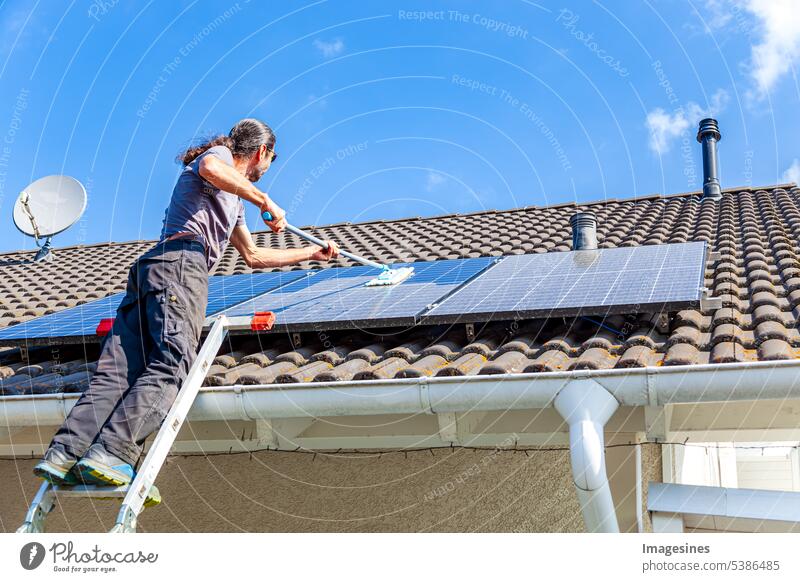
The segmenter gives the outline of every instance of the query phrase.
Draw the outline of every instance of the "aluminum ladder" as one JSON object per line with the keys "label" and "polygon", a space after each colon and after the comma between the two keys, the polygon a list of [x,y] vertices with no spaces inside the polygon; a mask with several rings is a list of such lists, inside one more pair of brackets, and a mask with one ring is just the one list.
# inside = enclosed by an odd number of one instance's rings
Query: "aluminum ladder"
{"label": "aluminum ladder", "polygon": [[104,499],[124,497],[114,526],[109,533],[136,533],[138,516],[144,508],[145,501],[184,422],[212,363],[229,331],[238,329],[265,330],[271,329],[275,316],[270,312],[263,312],[251,317],[230,317],[220,315],[213,318],[211,328],[170,409],[132,482],[128,485],[118,486],[87,485],[57,486],[44,479],[28,510],[23,525],[17,529],[16,533],[41,533],[45,531],[45,520],[54,507],[56,497],[74,497]]}

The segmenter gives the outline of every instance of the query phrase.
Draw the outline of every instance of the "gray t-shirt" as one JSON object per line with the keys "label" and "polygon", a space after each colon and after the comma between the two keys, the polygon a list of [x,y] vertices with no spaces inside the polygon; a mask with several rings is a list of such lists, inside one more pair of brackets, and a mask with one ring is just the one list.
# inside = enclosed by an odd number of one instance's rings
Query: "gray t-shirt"
{"label": "gray t-shirt", "polygon": [[212,268],[227,247],[233,229],[237,226],[245,224],[243,200],[234,194],[218,189],[200,176],[198,170],[200,161],[206,156],[215,156],[233,167],[233,157],[229,148],[223,145],[218,145],[210,148],[186,166],[180,175],[174,188],[170,202],[165,211],[160,241],[177,232],[188,231],[201,235],[206,242],[208,250],[208,269]]}

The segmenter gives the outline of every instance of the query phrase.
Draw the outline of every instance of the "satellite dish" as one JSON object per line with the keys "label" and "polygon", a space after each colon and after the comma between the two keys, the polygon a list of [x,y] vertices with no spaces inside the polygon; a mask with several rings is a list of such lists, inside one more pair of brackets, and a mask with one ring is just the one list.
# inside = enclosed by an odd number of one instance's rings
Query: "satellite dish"
{"label": "satellite dish", "polygon": [[[75,223],[84,213],[87,201],[86,189],[78,180],[69,176],[59,175],[50,175],[36,180],[21,192],[16,201],[13,210],[13,217],[16,227],[24,234],[33,237],[40,248],[33,261],[51,260],[50,245],[52,236],[64,231]],[[47,238],[43,246],[39,242],[39,238]]]}

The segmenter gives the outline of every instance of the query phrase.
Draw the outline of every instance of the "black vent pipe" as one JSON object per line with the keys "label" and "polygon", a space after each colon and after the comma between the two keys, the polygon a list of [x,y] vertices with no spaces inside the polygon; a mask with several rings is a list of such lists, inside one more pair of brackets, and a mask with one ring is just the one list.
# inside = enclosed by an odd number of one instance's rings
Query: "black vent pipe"
{"label": "black vent pipe", "polygon": [[700,121],[697,135],[697,139],[702,145],[703,169],[703,199],[720,200],[722,196],[721,188],[718,173],[717,142],[721,139],[717,121],[712,118],[705,118]]}
{"label": "black vent pipe", "polygon": [[572,230],[572,246],[573,250],[591,250],[598,249],[596,229],[596,216],[591,212],[579,212],[574,214],[570,218],[570,223]]}

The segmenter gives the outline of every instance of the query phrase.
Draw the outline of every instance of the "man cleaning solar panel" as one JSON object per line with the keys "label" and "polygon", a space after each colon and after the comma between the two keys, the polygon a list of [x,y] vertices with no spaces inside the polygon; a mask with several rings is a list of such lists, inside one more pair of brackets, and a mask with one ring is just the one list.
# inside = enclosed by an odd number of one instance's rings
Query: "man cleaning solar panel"
{"label": "man cleaning solar panel", "polygon": [[[258,206],[267,225],[276,233],[286,229],[285,211],[254,185],[275,160],[275,135],[268,125],[254,118],[240,120],[226,136],[219,136],[184,152],[178,159],[185,166],[177,181],[164,217],[160,241],[136,260],[129,271],[126,293],[118,309],[111,330],[106,337],[89,387],[80,397],[53,438],[42,460],[35,467],[33,473],[57,485],[123,485],[131,483],[146,437],[156,431],[165,418],[195,358],[205,318],[209,273],[230,241],[250,268],[276,267],[309,260],[328,261],[340,255],[336,242],[323,240],[321,245],[292,249],[257,248],[245,223],[243,199]],[[154,486],[147,504],[152,505],[160,501]]]}

